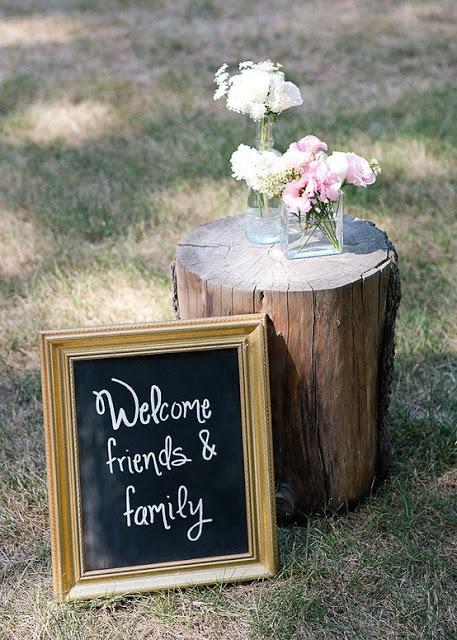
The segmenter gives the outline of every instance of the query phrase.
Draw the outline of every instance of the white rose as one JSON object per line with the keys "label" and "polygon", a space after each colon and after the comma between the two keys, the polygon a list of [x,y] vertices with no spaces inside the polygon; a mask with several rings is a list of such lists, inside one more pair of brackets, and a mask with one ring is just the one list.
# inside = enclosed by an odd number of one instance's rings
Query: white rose
{"label": "white rose", "polygon": [[336,174],[343,183],[346,179],[348,168],[348,164],[346,156],[346,153],[336,151],[327,157],[326,161],[327,165],[331,172]]}
{"label": "white rose", "polygon": [[286,81],[284,86],[285,90],[285,96],[283,110],[293,106],[299,106],[303,104],[303,99],[299,88],[295,84],[290,81]]}
{"label": "white rose", "polygon": [[291,82],[285,80],[283,72],[279,72],[272,74],[270,84],[270,90],[267,103],[271,111],[275,113],[280,113],[289,107],[302,105],[303,101],[300,91],[296,85]]}

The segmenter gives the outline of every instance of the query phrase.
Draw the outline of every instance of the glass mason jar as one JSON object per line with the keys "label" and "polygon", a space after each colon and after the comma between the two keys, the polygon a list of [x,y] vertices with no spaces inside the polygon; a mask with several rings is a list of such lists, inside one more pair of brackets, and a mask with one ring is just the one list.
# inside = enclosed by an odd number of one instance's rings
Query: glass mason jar
{"label": "glass mason jar", "polygon": [[342,252],[343,244],[343,195],[337,200],[326,203],[320,212],[311,211],[307,213],[291,213],[283,206],[281,212],[281,221],[282,227],[281,240],[282,248],[286,257],[291,259],[338,254]]}
{"label": "glass mason jar", "polygon": [[[279,241],[281,236],[281,198],[269,198],[267,195],[249,188],[245,218],[245,229],[247,238],[254,243],[263,244],[270,244]],[[256,141],[257,149],[261,151],[272,151],[276,153],[273,148],[274,142],[272,130],[273,130],[274,115],[270,114],[261,119],[257,124],[257,134]]]}

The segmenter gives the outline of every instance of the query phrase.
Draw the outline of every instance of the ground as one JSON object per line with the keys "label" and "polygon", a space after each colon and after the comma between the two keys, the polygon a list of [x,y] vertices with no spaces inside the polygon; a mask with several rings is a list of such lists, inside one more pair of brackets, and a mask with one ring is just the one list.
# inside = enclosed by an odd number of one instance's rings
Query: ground
{"label": "ground", "polygon": [[[457,637],[457,596],[456,431],[457,420],[456,259],[456,115],[457,15],[453,0],[282,1],[222,0],[98,0],[0,0],[0,327],[0,636],[6,640],[41,639],[114,640],[363,639],[445,640]],[[304,106],[284,113],[276,128],[277,148],[307,133],[316,133],[335,149],[349,149],[380,161],[384,171],[376,187],[346,197],[348,210],[385,228],[399,253],[403,298],[398,321],[396,369],[390,417],[395,460],[387,483],[356,510],[336,517],[324,513],[310,518],[307,527],[280,530],[281,572],[274,580],[238,586],[219,586],[61,606],[52,600],[37,330],[41,327],[62,327],[171,318],[172,314],[168,266],[178,239],[186,230],[208,219],[241,212],[246,193],[229,175],[229,155],[240,142],[254,141],[253,124],[212,101],[212,74],[224,62],[269,58],[281,61],[304,95]]]}

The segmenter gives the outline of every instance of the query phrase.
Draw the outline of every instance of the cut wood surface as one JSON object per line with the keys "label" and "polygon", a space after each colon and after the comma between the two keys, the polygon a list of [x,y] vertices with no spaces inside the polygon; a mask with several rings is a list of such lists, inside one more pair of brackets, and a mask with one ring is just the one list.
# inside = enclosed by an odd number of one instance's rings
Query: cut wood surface
{"label": "cut wood surface", "polygon": [[259,312],[268,313],[271,319],[269,353],[278,514],[280,521],[301,521],[310,512],[327,507],[334,508],[355,503],[370,492],[374,484],[385,476],[389,454],[386,420],[393,363],[393,336],[396,311],[401,296],[395,250],[385,234],[370,222],[344,216],[344,251],[341,255],[293,260],[286,259],[278,245],[254,245],[245,238],[242,215],[215,221],[192,230],[178,246],[172,269],[176,315],[182,319]]}

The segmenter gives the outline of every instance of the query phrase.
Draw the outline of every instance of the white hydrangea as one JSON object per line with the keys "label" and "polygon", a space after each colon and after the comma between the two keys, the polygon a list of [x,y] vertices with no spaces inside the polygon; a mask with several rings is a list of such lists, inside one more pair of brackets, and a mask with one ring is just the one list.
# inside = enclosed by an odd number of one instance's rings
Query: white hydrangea
{"label": "white hydrangea", "polygon": [[254,171],[255,164],[257,160],[257,150],[245,144],[240,144],[234,153],[232,153],[231,160],[232,175],[237,180],[241,180],[250,181]]}
{"label": "white hydrangea", "polygon": [[257,63],[256,67],[260,70],[269,72],[270,73],[277,71],[282,67],[282,65],[275,63],[274,64],[271,60],[267,60],[262,62]]}
{"label": "white hydrangea", "polygon": [[265,105],[270,87],[270,74],[253,68],[249,68],[234,76],[230,80],[230,85],[227,95],[227,108],[233,111],[249,115],[255,120],[259,119],[264,115],[266,111],[259,115],[259,109],[258,105]]}
{"label": "white hydrangea", "polygon": [[215,76],[216,77],[217,77],[223,74],[225,74],[229,64],[225,63],[216,71]]}
{"label": "white hydrangea", "polygon": [[228,89],[227,85],[221,83],[218,87],[214,93],[213,100],[217,100],[226,95]]}
{"label": "white hydrangea", "polygon": [[249,114],[254,121],[257,121],[261,119],[265,116],[267,112],[267,108],[265,104],[263,103],[257,102],[259,103],[253,103],[250,107]]}
{"label": "white hydrangea", "polygon": [[222,65],[215,74],[215,82],[217,86],[214,96],[215,100],[226,96],[226,105],[229,110],[248,115],[255,121],[262,119],[268,113],[278,114],[290,107],[301,105],[303,101],[298,87],[291,82],[286,81],[284,73],[280,70],[283,65],[267,60],[257,63],[250,61],[244,61],[239,64],[240,73],[230,77],[227,71],[228,64]]}
{"label": "white hydrangea", "polygon": [[235,179],[240,181],[244,180],[249,187],[255,190],[266,194],[270,197],[279,196],[286,184],[298,174],[297,170],[287,166],[284,161],[284,156],[273,151],[261,151],[243,144],[240,144],[236,151],[232,154],[231,159],[232,174]]}

